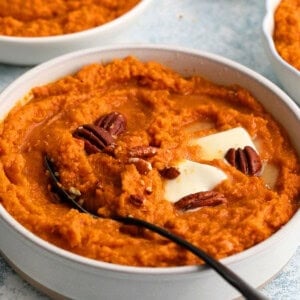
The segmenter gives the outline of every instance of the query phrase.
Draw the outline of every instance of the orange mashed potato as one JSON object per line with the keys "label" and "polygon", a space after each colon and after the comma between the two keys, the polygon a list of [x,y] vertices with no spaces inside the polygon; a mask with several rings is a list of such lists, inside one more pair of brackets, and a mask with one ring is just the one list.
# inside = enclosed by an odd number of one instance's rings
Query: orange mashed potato
{"label": "orange mashed potato", "polygon": [[300,0],[282,0],[279,5],[275,13],[275,22],[274,39],[277,50],[282,57],[286,61],[300,71]]}
{"label": "orange mashed potato", "polygon": [[[219,86],[200,77],[185,78],[172,70],[155,62],[141,62],[132,56],[106,64],[94,64],[86,66],[73,75],[67,76],[47,85],[33,88],[30,93],[31,100],[25,104],[19,104],[11,111],[2,123],[0,129],[0,202],[13,217],[38,236],[58,246],[83,256],[112,263],[136,266],[174,266],[200,263],[199,259],[170,241],[151,232],[119,223],[110,219],[96,218],[81,212],[54,196],[49,187],[49,181],[43,160],[45,153],[55,161],[61,184],[68,190],[80,191],[80,203],[87,209],[101,216],[129,215],[155,223],[199,246],[217,259],[240,252],[268,238],[290,219],[299,207],[298,197],[300,189],[299,160],[283,129],[246,90],[238,86]],[[174,204],[164,199],[164,181],[160,170],[175,165],[182,158],[212,165],[227,173],[227,179],[218,184],[214,191],[223,194],[227,201],[218,205],[183,211],[176,208]],[[257,146],[265,169],[272,165],[278,173],[275,181],[271,185],[263,175],[248,176],[220,158],[205,162],[201,156],[201,149],[188,143],[192,138],[204,136],[240,126],[246,129]],[[115,111],[126,117],[127,127],[116,139],[113,155],[110,151],[88,153],[83,140],[73,135],[84,124],[93,124],[99,117]],[[156,148],[156,154],[142,158],[153,167],[142,173],[138,165],[128,159],[129,152],[144,146]]]}
{"label": "orange mashed potato", "polygon": [[81,31],[96,27],[111,21],[119,17],[127,12],[140,2],[140,0],[79,0],[75,1],[65,0],[55,0],[51,1],[43,0],[0,0],[0,35],[27,37],[37,37],[59,35],[67,34]]}

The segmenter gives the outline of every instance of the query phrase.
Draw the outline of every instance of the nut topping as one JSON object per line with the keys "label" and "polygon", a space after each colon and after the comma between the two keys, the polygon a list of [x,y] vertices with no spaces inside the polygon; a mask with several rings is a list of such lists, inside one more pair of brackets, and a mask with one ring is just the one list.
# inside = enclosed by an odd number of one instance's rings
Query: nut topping
{"label": "nut topping", "polygon": [[225,196],[221,193],[214,191],[203,191],[205,192],[200,192],[188,195],[182,198],[174,204],[176,208],[176,209],[184,211],[201,207],[206,206],[214,206],[219,205],[225,203],[227,203]]}
{"label": "nut topping", "polygon": [[180,171],[177,168],[173,167],[165,167],[164,169],[160,170],[159,171],[160,175],[165,178],[168,179],[174,179],[180,175]]}
{"label": "nut topping", "polygon": [[252,147],[248,146],[247,146],[242,149],[240,148],[236,149],[232,148],[228,150],[227,154],[226,152],[225,158],[229,163],[242,172],[247,175],[258,175],[262,167],[262,165],[260,157],[257,153]]}
{"label": "nut topping", "polygon": [[120,113],[116,112],[114,112],[101,116],[97,121],[96,119],[95,125],[104,129],[108,132],[115,138],[126,130],[127,122],[125,116]]}
{"label": "nut topping", "polygon": [[129,151],[129,156],[131,157],[148,158],[155,156],[157,153],[157,149],[156,147],[148,146],[138,146],[131,148]]}
{"label": "nut topping", "polygon": [[73,136],[77,138],[83,139],[85,143],[85,150],[87,154],[91,154],[96,153],[102,151],[112,154],[115,146],[114,141],[118,136],[125,131],[126,127],[126,118],[121,114],[117,112],[112,112],[101,117],[93,124],[86,124],[79,127],[73,132]]}
{"label": "nut topping", "polygon": [[149,195],[152,194],[153,191],[151,186],[147,186],[145,189],[145,193]]}
{"label": "nut topping", "polygon": [[86,124],[79,127],[73,132],[73,136],[80,139],[84,140],[85,151],[89,154],[96,153],[101,151],[112,152],[112,151],[114,147],[114,140],[112,136],[107,131],[102,128],[92,124]]}
{"label": "nut topping", "polygon": [[141,158],[132,157],[134,158],[128,158],[128,163],[130,163],[134,164],[136,168],[141,175],[145,175],[149,173],[152,169],[152,167],[151,163]]}

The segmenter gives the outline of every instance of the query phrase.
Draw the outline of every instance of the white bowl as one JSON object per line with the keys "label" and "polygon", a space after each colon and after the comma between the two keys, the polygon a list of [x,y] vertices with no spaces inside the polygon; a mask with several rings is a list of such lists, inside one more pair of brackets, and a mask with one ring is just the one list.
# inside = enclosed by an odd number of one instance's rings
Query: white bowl
{"label": "white bowl", "polygon": [[107,45],[113,42],[117,41],[118,37],[130,27],[138,18],[146,8],[148,4],[152,0],[141,0],[138,4],[125,14],[109,22],[97,27],[82,31],[70,34],[45,37],[17,37],[0,35],[0,62],[17,65],[34,65],[63,54],[81,49]]}
{"label": "white bowl", "polygon": [[[237,292],[208,267],[189,266],[162,268],[145,268],[116,265],[90,259],[68,252],[44,241],[27,230],[10,216],[0,204],[0,248],[2,253],[17,271],[33,284],[48,294],[75,299],[122,299],[126,300],[139,299],[151,300],[156,299],[172,300],[177,299],[228,299],[238,296]],[[60,57],[36,67],[22,76],[9,86],[0,96],[0,117],[4,117],[7,113],[32,87],[53,81],[61,77],[74,72],[84,65],[96,62],[107,62],[115,58],[121,58],[132,54],[143,61],[154,60],[162,63],[172,68],[185,76],[194,74],[203,75],[208,79],[220,84],[228,85],[237,83],[250,91],[279,122],[284,126],[300,156],[300,142],[298,135],[300,128],[300,111],[296,104],[280,89],[262,76],[236,63],[218,56],[197,51],[159,46],[126,46],[121,48],[106,48],[85,50]],[[245,251],[222,260],[223,263],[236,272],[253,286],[258,287],[274,276],[288,261],[294,253],[299,243],[300,211],[298,211],[289,222],[267,240]]]}
{"label": "white bowl", "polygon": [[271,63],[273,69],[278,79],[281,83],[286,92],[293,98],[293,100],[300,104],[300,90],[299,86],[300,82],[300,71],[299,71],[283,59],[276,50],[273,38],[274,24],[274,14],[281,0],[266,0],[266,14],[263,21],[263,42],[265,50]]}

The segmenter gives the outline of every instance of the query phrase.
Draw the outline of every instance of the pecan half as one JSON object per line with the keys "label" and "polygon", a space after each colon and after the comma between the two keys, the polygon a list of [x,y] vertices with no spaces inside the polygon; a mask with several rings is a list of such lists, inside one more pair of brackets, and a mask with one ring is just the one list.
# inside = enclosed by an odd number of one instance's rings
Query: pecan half
{"label": "pecan half", "polygon": [[137,167],[136,168],[141,175],[145,175],[149,173],[152,169],[152,167],[151,163],[141,158],[132,157],[134,158],[128,158],[128,163],[133,164]]}
{"label": "pecan half", "polygon": [[95,121],[95,125],[104,129],[107,131],[115,138],[126,130],[127,124],[127,122],[125,116],[120,113],[116,112],[113,112],[102,116],[97,120]]}
{"label": "pecan half", "polygon": [[225,196],[221,193],[214,191],[203,191],[205,192],[200,192],[188,195],[182,198],[174,204],[176,209],[184,211],[201,207],[206,206],[214,206],[219,205],[225,203],[227,203]]}
{"label": "pecan half", "polygon": [[165,178],[168,179],[174,179],[180,175],[180,171],[177,168],[173,167],[165,167],[164,169],[160,170],[159,171],[160,175]]}
{"label": "pecan half", "polygon": [[114,140],[110,133],[109,133],[104,129],[95,125],[91,124],[85,124],[81,126],[80,126],[73,132],[73,136],[80,139],[84,140],[85,151],[89,154],[96,153],[104,150],[106,152],[112,152],[114,147]]}
{"label": "pecan half", "polygon": [[260,157],[256,151],[251,147],[247,146],[242,149],[240,148],[236,149],[232,148],[228,150],[225,156],[225,158],[229,163],[242,172],[247,175],[258,175],[262,167],[262,163]]}
{"label": "pecan half", "polygon": [[138,146],[131,148],[129,151],[129,156],[131,157],[148,158],[155,156],[157,153],[157,149],[156,147],[148,146]]}

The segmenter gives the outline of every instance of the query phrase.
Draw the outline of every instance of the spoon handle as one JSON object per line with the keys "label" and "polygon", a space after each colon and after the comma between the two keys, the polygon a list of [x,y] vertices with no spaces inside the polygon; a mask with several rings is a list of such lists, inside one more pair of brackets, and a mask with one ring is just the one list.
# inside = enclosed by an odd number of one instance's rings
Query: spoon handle
{"label": "spoon handle", "polygon": [[115,220],[121,222],[128,225],[136,225],[150,230],[164,237],[165,237],[179,245],[188,250],[204,261],[208,265],[212,268],[219,274],[229,283],[239,291],[246,299],[251,300],[265,300],[269,299],[252,287],[247,283],[239,276],[217,260],[213,258],[205,252],[195,246],[184,239],[164,229],[146,221],[139,219],[131,217],[124,217],[118,216],[112,218]]}

